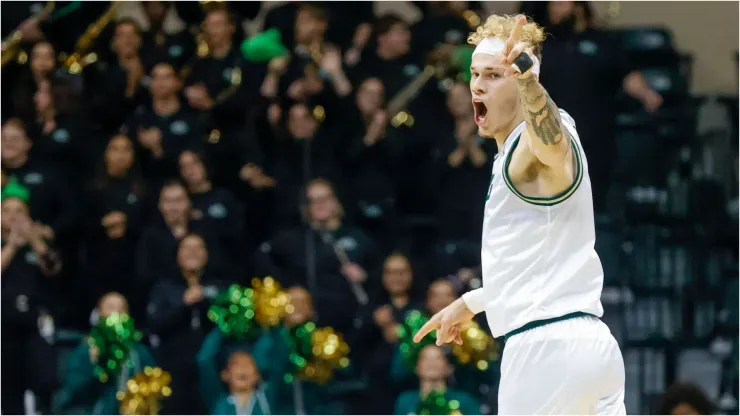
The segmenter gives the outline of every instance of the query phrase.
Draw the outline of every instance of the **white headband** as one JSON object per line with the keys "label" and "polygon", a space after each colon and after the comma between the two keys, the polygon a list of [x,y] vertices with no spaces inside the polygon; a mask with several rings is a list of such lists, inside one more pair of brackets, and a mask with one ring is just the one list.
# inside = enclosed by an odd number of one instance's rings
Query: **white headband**
{"label": "white headband", "polygon": [[488,37],[480,41],[473,52],[473,56],[481,53],[490,55],[494,55],[498,53],[502,53],[506,48],[506,41],[499,37]]}
{"label": "white headband", "polygon": [[[500,37],[487,37],[480,41],[474,51],[472,56],[479,54],[495,55],[499,53],[503,53],[506,49],[506,40]],[[540,71],[540,62],[537,57],[533,56],[533,65],[531,70],[534,76],[538,78]],[[515,63],[512,67],[517,71],[521,73],[521,72]]]}

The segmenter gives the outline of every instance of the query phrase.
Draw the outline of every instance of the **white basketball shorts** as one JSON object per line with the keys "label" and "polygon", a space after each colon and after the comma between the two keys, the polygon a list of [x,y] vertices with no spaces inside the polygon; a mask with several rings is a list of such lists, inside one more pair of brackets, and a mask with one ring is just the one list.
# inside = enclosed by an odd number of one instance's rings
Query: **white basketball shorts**
{"label": "white basketball shorts", "polygon": [[498,397],[500,415],[625,415],[624,396],[625,372],[623,359],[618,345],[607,326],[596,317],[586,316],[573,318],[544,325],[511,336],[507,341],[502,355],[501,378]]}

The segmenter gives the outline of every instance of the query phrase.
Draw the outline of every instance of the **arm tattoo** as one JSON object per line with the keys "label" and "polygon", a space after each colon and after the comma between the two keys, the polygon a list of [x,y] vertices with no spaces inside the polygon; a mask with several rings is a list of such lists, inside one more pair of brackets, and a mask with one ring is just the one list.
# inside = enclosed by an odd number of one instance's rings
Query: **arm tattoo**
{"label": "arm tattoo", "polygon": [[524,79],[518,79],[517,84],[522,104],[525,111],[525,117],[528,124],[534,133],[539,137],[543,144],[548,145],[552,145],[556,144],[562,140],[564,136],[559,112],[555,104],[549,95],[534,77],[529,77]]}

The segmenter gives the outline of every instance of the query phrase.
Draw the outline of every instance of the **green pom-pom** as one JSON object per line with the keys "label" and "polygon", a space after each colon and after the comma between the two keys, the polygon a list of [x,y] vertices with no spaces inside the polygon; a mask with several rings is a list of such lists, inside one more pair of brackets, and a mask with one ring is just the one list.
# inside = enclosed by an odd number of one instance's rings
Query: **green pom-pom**
{"label": "green pom-pom", "polygon": [[452,50],[450,60],[452,68],[453,67],[457,70],[459,79],[466,82],[470,82],[471,76],[470,67],[472,63],[472,56],[474,49],[468,46],[462,45],[456,47]]}
{"label": "green pom-pom", "polygon": [[448,400],[443,392],[437,391],[436,390],[429,393],[425,399],[419,403],[416,413],[418,415],[460,415],[460,403],[456,400]]}
{"label": "green pom-pom", "polygon": [[241,52],[246,59],[253,62],[266,62],[271,60],[288,54],[288,50],[281,42],[281,34],[279,30],[273,28],[244,40],[241,46]]}
{"label": "green pom-pom", "polygon": [[0,200],[5,200],[8,198],[16,198],[22,201],[27,204],[30,198],[30,194],[29,190],[18,181],[15,177],[11,177],[6,185],[2,188],[2,192],[0,194]]}
{"label": "green pom-pom", "polygon": [[210,320],[229,338],[247,341],[254,341],[260,334],[260,329],[255,320],[255,306],[253,296],[253,292],[251,288],[243,288],[238,285],[231,285],[228,289],[224,290],[215,297],[207,315]]}
{"label": "green pom-pom", "polygon": [[316,325],[312,322],[307,322],[292,328],[285,328],[283,335],[289,347],[290,352],[289,357],[290,366],[288,372],[284,377],[286,382],[292,382],[296,374],[306,367],[313,354],[312,348],[313,348],[312,342],[313,334],[316,329]]}
{"label": "green pom-pom", "polygon": [[418,332],[429,319],[428,317],[418,310],[411,310],[406,315],[403,322],[399,327],[399,347],[403,361],[412,371],[416,368],[418,356],[422,349],[426,346],[435,343],[435,337],[430,333],[418,343],[413,342],[414,335]]}
{"label": "green pom-pom", "polygon": [[133,318],[125,314],[114,313],[106,318],[101,318],[91,331],[88,339],[89,345],[98,349],[98,357],[94,369],[94,373],[98,380],[104,383],[119,374],[123,366],[130,365],[130,352],[141,339],[142,334],[135,329]]}

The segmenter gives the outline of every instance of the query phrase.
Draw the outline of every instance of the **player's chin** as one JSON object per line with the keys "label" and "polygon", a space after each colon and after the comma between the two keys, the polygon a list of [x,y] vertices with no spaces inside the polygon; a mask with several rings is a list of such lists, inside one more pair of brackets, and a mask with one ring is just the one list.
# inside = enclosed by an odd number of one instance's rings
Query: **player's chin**
{"label": "player's chin", "polygon": [[478,136],[479,136],[483,138],[490,139],[494,138],[492,131],[491,131],[484,126],[478,126]]}

